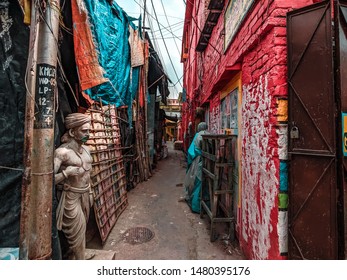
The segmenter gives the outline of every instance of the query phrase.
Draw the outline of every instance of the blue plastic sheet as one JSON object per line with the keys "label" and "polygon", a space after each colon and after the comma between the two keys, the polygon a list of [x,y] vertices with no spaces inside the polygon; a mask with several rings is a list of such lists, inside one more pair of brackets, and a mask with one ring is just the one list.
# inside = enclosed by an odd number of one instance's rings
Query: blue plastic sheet
{"label": "blue plastic sheet", "polygon": [[127,105],[130,112],[133,99],[136,97],[139,84],[139,67],[133,68],[131,72],[130,48],[128,40],[129,34],[129,24],[135,29],[137,28],[133,23],[131,18],[121,9],[115,1],[111,4],[106,0],[84,0],[89,14],[89,19],[95,44],[99,55],[99,62],[105,71],[104,76],[110,81],[85,91],[93,100],[98,101],[101,99],[104,104],[115,104],[117,107]]}

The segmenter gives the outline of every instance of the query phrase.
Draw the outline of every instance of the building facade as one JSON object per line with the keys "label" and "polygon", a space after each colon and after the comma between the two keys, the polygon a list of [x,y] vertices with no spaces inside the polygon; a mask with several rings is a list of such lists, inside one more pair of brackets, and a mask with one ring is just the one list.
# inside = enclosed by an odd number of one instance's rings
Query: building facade
{"label": "building facade", "polygon": [[[327,244],[335,250],[330,256],[325,255],[320,247],[310,255],[306,239],[303,232],[298,236],[294,223],[299,224],[295,219],[299,214],[293,209],[292,216],[288,215],[288,178],[288,134],[288,58],[288,50],[296,49],[297,43],[296,38],[300,38],[304,32],[295,27],[296,37],[291,37],[290,46],[287,41],[288,26],[295,26],[295,16],[292,20],[289,15],[293,11],[303,9],[302,14],[306,13],[307,6],[311,11],[319,13],[320,20],[330,17],[332,1],[299,0],[295,1],[277,0],[219,0],[187,0],[181,59],[184,65],[184,93],[182,111],[182,128],[185,135],[189,135],[189,126],[196,125],[200,120],[195,117],[202,108],[210,132],[218,134],[231,134],[237,136],[237,144],[235,148],[236,169],[234,179],[234,213],[236,217],[236,236],[245,255],[251,259],[285,259],[294,258],[338,258],[338,251],[343,251],[344,241],[332,232],[344,227],[338,223],[326,235],[326,240],[341,240]],[[335,211],[330,220],[340,219]],[[295,61],[296,57],[292,54],[291,60]],[[299,222],[305,223],[307,217]]]}
{"label": "building facade", "polygon": [[168,97],[167,101],[167,105],[161,104],[160,108],[164,110],[165,112],[165,116],[169,118],[169,119],[165,118],[165,140],[174,140],[172,141],[180,140],[180,129],[181,109],[181,105],[178,99],[169,99]]}

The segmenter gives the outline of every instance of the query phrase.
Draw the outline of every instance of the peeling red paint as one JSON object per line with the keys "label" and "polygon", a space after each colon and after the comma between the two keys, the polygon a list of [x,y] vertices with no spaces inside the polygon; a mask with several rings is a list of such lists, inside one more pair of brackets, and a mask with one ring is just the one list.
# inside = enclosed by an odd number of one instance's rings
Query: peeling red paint
{"label": "peeling red paint", "polygon": [[[224,38],[221,34],[224,27],[224,18],[222,14],[213,30],[209,43],[204,52],[196,54],[195,49],[203,26],[196,27],[196,23],[205,22],[200,18],[204,13],[204,5],[198,1],[189,1],[192,14],[189,22],[186,15],[185,28],[193,38],[187,38],[191,43],[187,58],[184,64],[184,84],[190,104],[184,107],[187,113],[183,115],[183,130],[185,131],[189,122],[195,116],[188,114],[198,106],[209,103],[210,111],[210,128],[215,133],[218,129],[216,123],[218,109],[220,105],[220,93],[215,90],[223,89],[223,81],[225,85],[233,79],[232,74],[229,80],[223,75],[228,67],[239,64],[240,66],[242,89],[242,111],[241,116],[242,124],[239,129],[242,140],[242,163],[241,167],[242,181],[242,192],[236,227],[241,247],[247,258],[254,259],[283,259],[279,251],[278,220],[279,164],[280,166],[278,136],[276,131],[277,117],[277,98],[287,97],[287,76],[286,13],[294,9],[303,7],[318,2],[317,0],[299,0],[295,1],[279,0],[257,1],[250,13],[246,17],[240,29],[226,50],[224,48]],[[200,103],[194,104],[193,100],[194,96],[198,96]]]}

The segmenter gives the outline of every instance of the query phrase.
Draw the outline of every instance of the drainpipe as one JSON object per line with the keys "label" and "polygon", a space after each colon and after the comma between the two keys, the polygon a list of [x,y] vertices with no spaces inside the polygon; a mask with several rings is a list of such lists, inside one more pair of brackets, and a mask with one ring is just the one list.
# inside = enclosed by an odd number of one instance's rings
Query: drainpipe
{"label": "drainpipe", "polygon": [[26,78],[27,84],[24,147],[24,172],[22,184],[22,196],[20,230],[20,259],[50,259],[52,251],[51,247],[52,217],[52,194],[54,170],[53,166],[54,152],[55,96],[57,89],[56,85],[57,45],[59,25],[59,16],[60,6],[58,0],[46,0],[44,1],[32,1],[31,12],[30,41],[28,63]]}

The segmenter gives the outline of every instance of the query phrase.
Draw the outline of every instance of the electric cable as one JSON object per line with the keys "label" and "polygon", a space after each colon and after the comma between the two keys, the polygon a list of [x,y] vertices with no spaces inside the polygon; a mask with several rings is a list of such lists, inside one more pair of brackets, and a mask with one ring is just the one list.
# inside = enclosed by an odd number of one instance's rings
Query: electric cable
{"label": "electric cable", "polygon": [[[163,38],[163,42],[168,55],[168,57],[170,61],[171,65],[173,69],[177,79],[179,80],[179,79],[178,75],[174,66],[169,52],[165,41]],[[155,9],[153,2],[153,0],[151,0],[151,2],[153,9],[156,19],[158,26],[160,30],[161,31],[161,30],[158,18],[157,17]],[[180,81],[179,82],[181,86],[182,87],[183,87]],[[162,31],[161,33],[160,31],[162,38]]]}
{"label": "electric cable", "polygon": [[[211,44],[209,39],[207,38],[206,37],[202,32],[202,31],[199,26],[196,20],[193,15],[192,11],[190,11],[192,14],[192,19],[194,22],[197,28],[200,32],[203,37],[209,46],[210,45],[220,56],[222,55],[219,51],[213,44]],[[192,4],[194,4],[189,0],[187,0]],[[183,0],[185,4],[187,3]]]}
{"label": "electric cable", "polygon": [[[173,34],[172,30],[172,27],[170,25],[166,12],[164,5],[162,0],[160,0],[162,5],[166,20],[168,24],[170,30]],[[173,40],[175,44],[178,51],[178,54],[180,54],[180,51],[177,45],[175,38],[173,38]]]}
{"label": "electric cable", "polygon": [[[164,30],[163,33],[163,34],[167,35],[170,34],[174,34],[174,31],[178,31],[178,30],[182,29],[183,25],[184,25],[184,21],[182,21],[168,26],[165,28],[170,28],[169,32],[168,30]],[[155,33],[159,33],[160,31],[159,29],[152,31]]]}
{"label": "electric cable", "polygon": [[[154,17],[151,13],[150,14],[147,10],[148,20],[147,18],[148,24],[152,25],[151,24],[151,22],[150,18],[155,20],[157,22],[158,26],[158,28],[162,31],[161,27],[170,33],[174,37],[177,39],[181,40],[181,38],[180,38],[170,31],[168,27],[165,26],[158,21],[158,18],[156,13],[155,11],[156,17]],[[155,47],[158,49],[157,53],[162,61],[164,61],[159,47],[157,45],[157,40],[154,40],[153,42]],[[179,82],[182,88],[182,85],[180,81],[183,78],[178,78],[177,72],[175,68],[173,68],[173,69],[178,80],[176,81],[175,85]],[[137,5],[143,9],[144,9],[143,5],[141,5],[138,1],[134,0],[134,1]],[[173,64],[171,58],[172,57],[169,57],[171,64]],[[155,36],[153,36],[153,33],[151,33],[153,38],[155,38]],[[161,69],[165,72],[163,73],[167,73],[168,72]],[[153,29],[154,28],[150,28],[152,32]],[[171,84],[175,84],[174,83],[173,83],[170,81]],[[153,3],[152,1],[152,5],[153,7]],[[164,67],[166,66],[161,66]]]}
{"label": "electric cable", "polygon": [[[151,38],[151,41],[153,44],[155,48],[154,50],[153,48],[154,54],[155,52],[158,56],[161,62],[163,62],[164,61],[162,53],[160,48],[159,47],[157,40],[152,40]],[[149,16],[147,20],[150,28],[150,31],[153,39],[154,36],[153,31],[153,24],[152,19],[149,19]],[[162,64],[162,66],[161,70],[165,73],[167,73],[167,70],[165,64]],[[148,10],[147,13],[149,13]],[[166,75],[167,77],[167,74]]]}
{"label": "electric cable", "polygon": [[[161,49],[158,44],[158,41],[153,39],[155,36],[153,32],[153,26],[152,17],[150,20],[148,17],[148,22],[150,27],[151,39],[152,44],[154,45],[154,49],[155,53],[159,56],[160,61],[163,62],[164,60],[163,55]],[[166,70],[163,72],[167,73],[167,69],[165,64],[162,65],[162,67]]]}
{"label": "electric cable", "polygon": [[[171,33],[168,28],[163,25],[159,22],[158,21],[159,25],[160,25],[165,29],[169,31]],[[142,6],[140,6],[142,5],[135,0],[133,0],[134,2],[142,8],[144,7]],[[147,14],[155,20],[157,21],[155,17],[154,16],[147,12]],[[178,37],[174,34],[171,34],[176,37]]]}
{"label": "electric cable", "polygon": [[[157,37],[155,38],[150,38],[153,40],[157,40],[168,39],[172,39],[176,37],[168,37],[160,38],[162,37]],[[182,39],[178,39],[181,41],[182,41]]]}

